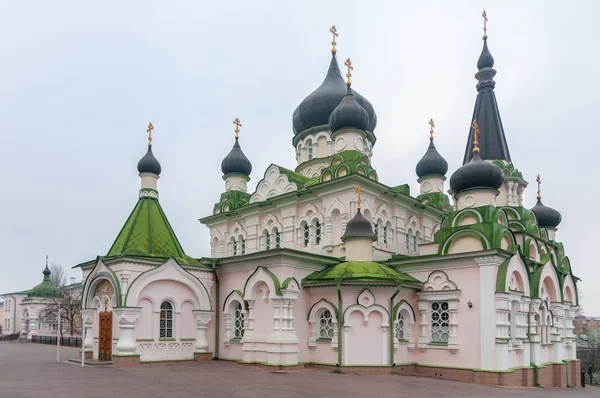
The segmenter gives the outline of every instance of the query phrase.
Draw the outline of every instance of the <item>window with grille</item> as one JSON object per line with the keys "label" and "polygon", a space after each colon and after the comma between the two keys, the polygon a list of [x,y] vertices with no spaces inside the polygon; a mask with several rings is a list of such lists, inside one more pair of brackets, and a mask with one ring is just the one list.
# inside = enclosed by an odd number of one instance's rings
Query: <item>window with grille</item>
{"label": "window with grille", "polygon": [[447,301],[442,301],[438,302],[433,302],[431,306],[431,338],[433,342],[443,342],[447,343],[449,338],[449,307]]}
{"label": "window with grille", "polygon": [[232,243],[233,249],[232,247],[233,256],[236,256],[238,253],[238,242],[234,239],[233,238]]}
{"label": "window with grille", "polygon": [[310,235],[309,228],[308,224],[304,224],[303,229],[303,243],[304,247],[307,247],[309,243],[310,239]]}
{"label": "window with grille", "polygon": [[264,236],[265,242],[265,250],[267,250],[271,249],[271,238],[270,234],[266,231],[265,232],[265,238]]}
{"label": "window with grille", "polygon": [[246,251],[246,242],[244,237],[240,236],[239,241],[240,239],[241,247],[241,255],[244,255]]}
{"label": "window with grille", "polygon": [[388,243],[388,229],[386,224],[384,227],[383,225],[383,243],[386,244]]}
{"label": "window with grille", "polygon": [[405,318],[403,313],[398,313],[398,318],[396,324],[396,332],[397,338],[400,342],[401,341],[405,339]]}
{"label": "window with grille", "polygon": [[378,223],[374,223],[373,227],[375,236],[377,237],[377,243],[379,240],[379,227]]}
{"label": "window with grille", "polygon": [[237,302],[236,305],[234,313],[234,337],[237,338],[242,338],[244,334],[244,324],[243,326],[244,318],[243,311],[241,303]]}
{"label": "window with grille", "polygon": [[313,146],[311,141],[308,141],[307,145],[308,149],[308,160],[312,160],[313,158]]}
{"label": "window with grille", "polygon": [[164,338],[173,338],[173,311],[171,303],[167,302],[163,302],[161,305],[160,318],[160,333],[159,337]]}
{"label": "window with grille", "polygon": [[315,224],[315,241],[317,245],[320,244],[321,238],[321,225],[319,221],[316,221]]}
{"label": "window with grille", "polygon": [[281,234],[280,232],[276,227],[275,231],[274,236],[275,234],[275,244],[276,248],[280,248],[281,246]]}
{"label": "window with grille", "polygon": [[332,315],[329,310],[325,310],[320,313],[319,328],[319,339],[331,339],[334,335],[334,325]]}

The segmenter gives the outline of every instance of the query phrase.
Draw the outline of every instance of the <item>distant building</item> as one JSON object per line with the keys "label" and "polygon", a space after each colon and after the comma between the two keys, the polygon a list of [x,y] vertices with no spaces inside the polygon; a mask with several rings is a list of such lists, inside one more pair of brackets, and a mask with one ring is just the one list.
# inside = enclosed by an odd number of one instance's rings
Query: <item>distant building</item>
{"label": "distant building", "polygon": [[579,315],[573,320],[574,330],[574,334],[578,335],[582,334],[588,331],[594,330],[600,327],[600,317],[587,317],[584,315]]}

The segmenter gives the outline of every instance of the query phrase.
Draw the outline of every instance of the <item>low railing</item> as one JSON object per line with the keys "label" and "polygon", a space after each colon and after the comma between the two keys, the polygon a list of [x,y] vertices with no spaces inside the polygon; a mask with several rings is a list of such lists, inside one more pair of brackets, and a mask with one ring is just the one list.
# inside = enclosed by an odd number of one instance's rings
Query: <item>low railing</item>
{"label": "low railing", "polygon": [[0,335],[0,341],[11,341],[16,340],[18,339],[20,334],[19,333],[15,333],[15,334],[4,335]]}
{"label": "low railing", "polygon": [[[57,345],[57,336],[45,335],[32,335],[31,342],[33,343],[44,344]],[[77,347],[81,347],[82,343],[82,338],[78,337],[68,336],[70,337],[63,336],[61,339],[61,345],[64,346]]]}

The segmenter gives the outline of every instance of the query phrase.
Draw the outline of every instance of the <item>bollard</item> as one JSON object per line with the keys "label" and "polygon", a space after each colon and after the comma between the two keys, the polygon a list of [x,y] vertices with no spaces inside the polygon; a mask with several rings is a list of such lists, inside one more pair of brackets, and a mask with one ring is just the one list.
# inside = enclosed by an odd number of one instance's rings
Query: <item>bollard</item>
{"label": "bollard", "polygon": [[586,373],[585,371],[581,371],[581,385],[584,389],[585,387],[585,379]]}

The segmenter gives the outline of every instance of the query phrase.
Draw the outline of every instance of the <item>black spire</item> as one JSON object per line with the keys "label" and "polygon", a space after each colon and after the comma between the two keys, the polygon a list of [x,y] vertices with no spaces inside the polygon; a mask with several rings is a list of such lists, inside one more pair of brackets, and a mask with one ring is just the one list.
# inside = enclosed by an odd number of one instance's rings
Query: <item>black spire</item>
{"label": "black spire", "polygon": [[[511,162],[510,154],[507,144],[494,90],[495,84],[493,78],[496,74],[496,70],[493,70],[494,60],[487,46],[487,36],[484,36],[484,43],[482,51],[477,64],[479,70],[474,77],[478,80],[477,89],[478,93],[473,113],[472,120],[477,120],[481,129],[480,142],[480,157],[484,160],[504,160]],[[473,133],[470,128],[463,164],[467,164],[473,156]]]}

